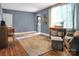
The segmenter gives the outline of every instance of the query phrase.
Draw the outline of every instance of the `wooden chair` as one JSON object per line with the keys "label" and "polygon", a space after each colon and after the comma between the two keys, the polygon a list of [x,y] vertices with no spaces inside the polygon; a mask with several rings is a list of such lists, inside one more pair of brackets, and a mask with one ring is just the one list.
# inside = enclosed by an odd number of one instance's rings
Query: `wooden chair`
{"label": "wooden chair", "polygon": [[66,34],[66,36],[64,38],[64,43],[66,47],[68,50],[68,51],[73,52],[79,52],[79,30],[78,32],[76,31],[77,32],[72,33],[74,32],[70,33],[70,32]]}
{"label": "wooden chair", "polygon": [[[15,29],[11,27],[8,27],[8,41],[11,41],[9,42],[13,43],[14,46],[15,44],[15,36],[14,32],[15,34]],[[9,40],[10,36],[12,38],[12,42],[11,40],[10,38]],[[9,44],[8,43],[8,45],[9,45]]]}

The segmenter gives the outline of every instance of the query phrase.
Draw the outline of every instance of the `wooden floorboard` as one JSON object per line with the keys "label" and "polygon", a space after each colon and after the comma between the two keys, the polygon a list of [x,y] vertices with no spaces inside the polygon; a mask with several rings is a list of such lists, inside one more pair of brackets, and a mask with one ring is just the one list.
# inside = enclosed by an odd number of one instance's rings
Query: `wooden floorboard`
{"label": "wooden floorboard", "polygon": [[65,47],[63,51],[53,50],[47,52],[41,55],[42,56],[72,56],[70,52],[69,54],[68,50],[67,52],[66,49]]}
{"label": "wooden floorboard", "polygon": [[[28,54],[23,48],[18,41],[14,42],[16,43],[14,47],[14,44],[13,46],[11,42],[11,46],[10,44],[9,47],[1,49],[0,50],[0,56],[30,56]],[[71,55],[65,47],[64,46],[64,50],[62,51],[54,51],[52,50],[40,55],[41,56],[71,56]],[[48,39],[48,38],[47,37],[47,39]]]}
{"label": "wooden floorboard", "polygon": [[18,42],[18,40],[15,45],[14,47],[14,45],[10,45],[10,46],[6,48],[0,49],[0,56],[28,56],[27,52],[23,49],[23,48]]}

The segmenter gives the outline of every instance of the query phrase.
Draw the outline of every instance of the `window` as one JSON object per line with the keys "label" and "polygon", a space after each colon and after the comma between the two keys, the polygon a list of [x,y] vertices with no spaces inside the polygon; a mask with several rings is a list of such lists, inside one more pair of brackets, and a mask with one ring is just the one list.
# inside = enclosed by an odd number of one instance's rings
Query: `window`
{"label": "window", "polygon": [[73,28],[74,27],[73,23],[74,17],[73,19],[74,13],[73,15],[74,11],[74,4],[68,4],[60,6],[59,6],[52,8],[51,9],[51,16],[50,27],[57,26],[63,26],[65,28]]}
{"label": "window", "polygon": [[9,27],[12,27],[13,26],[12,21],[12,14],[3,13],[3,20],[7,23],[5,24]]}

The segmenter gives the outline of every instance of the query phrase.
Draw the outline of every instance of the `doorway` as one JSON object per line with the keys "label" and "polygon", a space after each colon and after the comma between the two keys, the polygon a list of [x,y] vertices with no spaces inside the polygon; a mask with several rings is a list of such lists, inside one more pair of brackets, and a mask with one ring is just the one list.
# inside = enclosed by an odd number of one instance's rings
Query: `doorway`
{"label": "doorway", "polygon": [[41,33],[41,22],[42,18],[39,16],[37,16],[37,32],[40,33]]}

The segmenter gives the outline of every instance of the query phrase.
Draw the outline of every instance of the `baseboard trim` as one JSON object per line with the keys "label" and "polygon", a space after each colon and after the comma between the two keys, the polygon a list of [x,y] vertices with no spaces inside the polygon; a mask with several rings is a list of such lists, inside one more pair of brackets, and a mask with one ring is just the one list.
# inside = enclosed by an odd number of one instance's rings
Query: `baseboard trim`
{"label": "baseboard trim", "polygon": [[27,38],[32,37],[38,35],[39,35],[39,33],[35,33],[33,34],[29,34],[28,36],[16,37],[17,40]]}
{"label": "baseboard trim", "polygon": [[22,39],[31,37],[42,34],[43,35],[49,37],[49,34],[40,32],[33,31],[30,32],[24,32],[20,34],[16,34],[19,35],[20,35],[28,33],[33,33],[34,32],[34,34],[29,34],[28,36],[16,37],[16,39],[19,39],[17,40]]}
{"label": "baseboard trim", "polygon": [[50,35],[46,33],[41,32],[40,34],[44,35],[49,37]]}
{"label": "baseboard trim", "polygon": [[36,31],[31,31],[27,32],[19,32],[15,33],[15,35],[19,35],[31,33],[36,33]]}

